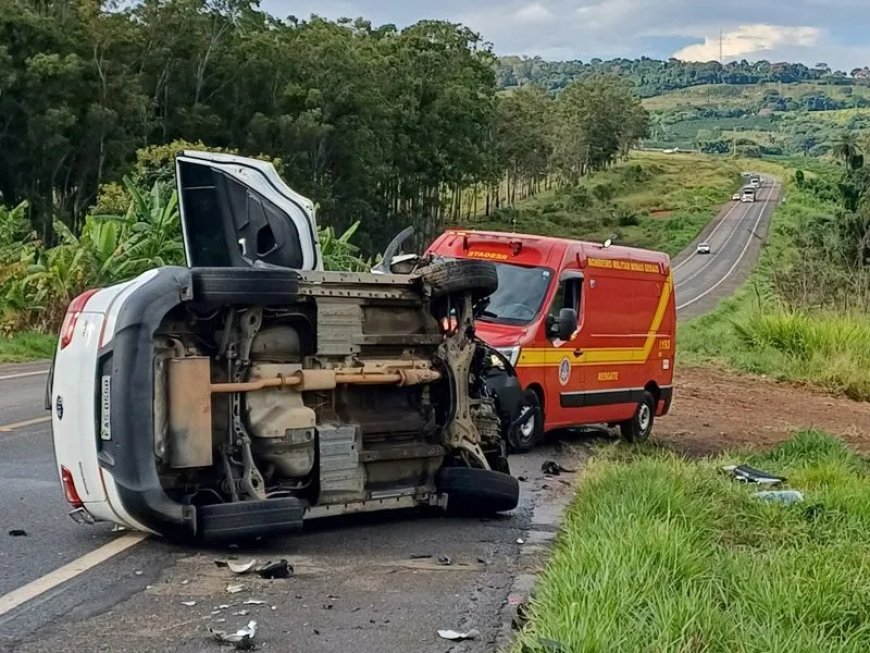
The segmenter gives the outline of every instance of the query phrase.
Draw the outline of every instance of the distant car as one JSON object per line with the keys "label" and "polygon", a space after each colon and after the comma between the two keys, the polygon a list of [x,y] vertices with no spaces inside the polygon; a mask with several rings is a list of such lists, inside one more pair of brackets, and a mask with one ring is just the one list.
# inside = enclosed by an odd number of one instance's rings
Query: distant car
{"label": "distant car", "polygon": [[711,254],[711,246],[705,242],[701,242],[697,247],[697,254]]}
{"label": "distant car", "polygon": [[735,201],[739,201],[741,198],[741,193],[739,192],[737,192],[732,195],[732,200]]}
{"label": "distant car", "polygon": [[760,177],[756,176],[752,176],[754,177],[750,178],[749,185],[752,187],[757,189],[761,187],[761,181]]}
{"label": "distant car", "polygon": [[744,188],[741,194],[741,202],[754,202],[756,198],[755,191],[752,187]]}

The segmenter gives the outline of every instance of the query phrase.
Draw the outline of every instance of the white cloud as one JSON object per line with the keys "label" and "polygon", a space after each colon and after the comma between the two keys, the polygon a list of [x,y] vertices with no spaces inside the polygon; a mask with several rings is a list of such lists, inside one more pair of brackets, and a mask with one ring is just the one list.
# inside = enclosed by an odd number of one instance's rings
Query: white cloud
{"label": "white cloud", "polygon": [[781,48],[803,48],[818,47],[824,32],[819,28],[807,26],[782,26],[762,24],[740,26],[722,34],[721,43],[718,35],[705,37],[704,42],[687,46],[674,53],[675,58],[691,61],[709,61],[719,59],[720,51],[725,58],[739,58],[755,56]]}
{"label": "white cloud", "polygon": [[523,22],[536,23],[547,23],[553,20],[555,16],[547,7],[538,2],[534,2],[518,9],[515,13],[515,18]]}

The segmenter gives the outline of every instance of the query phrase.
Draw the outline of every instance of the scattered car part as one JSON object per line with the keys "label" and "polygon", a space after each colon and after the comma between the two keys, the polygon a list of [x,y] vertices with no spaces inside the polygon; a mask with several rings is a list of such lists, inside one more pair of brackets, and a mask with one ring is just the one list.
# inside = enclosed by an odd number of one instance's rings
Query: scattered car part
{"label": "scattered car part", "polygon": [[472,640],[480,636],[480,632],[476,629],[471,629],[463,632],[452,630],[438,630],[437,633],[442,639],[453,641],[459,641]]}
{"label": "scattered car part", "polygon": [[181,604],[187,607],[192,607],[198,604],[197,603],[196,601],[182,601]]}
{"label": "scattered car part", "polygon": [[784,490],[780,491],[763,491],[755,493],[753,496],[760,500],[771,503],[778,503],[788,505],[804,501],[804,496],[800,491],[794,490]]}
{"label": "scattered car part", "polygon": [[448,556],[444,555],[446,556],[439,556],[438,561],[437,559],[437,564],[441,566],[448,566],[452,565],[452,559]]}
{"label": "scattered car part", "polygon": [[253,640],[257,631],[257,622],[251,619],[246,626],[233,633],[229,633],[221,630],[216,630],[209,628],[209,632],[212,634],[213,638],[220,642],[234,645],[237,650],[250,650],[253,646]]}
{"label": "scattered car part", "polygon": [[267,579],[285,579],[290,577],[294,572],[293,568],[285,558],[275,562],[269,562],[256,569],[256,573],[262,578]]}
{"label": "scattered car part", "polygon": [[722,470],[733,475],[734,479],[741,482],[754,483],[761,485],[776,485],[785,482],[786,478],[773,475],[766,472],[755,469],[747,465],[730,465],[722,467]]}
{"label": "scattered car part", "polygon": [[266,602],[262,600],[254,599],[248,599],[243,602],[244,605],[264,605]]}
{"label": "scattered car part", "polygon": [[244,586],[240,584],[231,584],[226,587],[226,591],[231,594],[238,593],[242,592],[244,590]]}
{"label": "scattered car part", "polygon": [[248,560],[250,561],[240,563],[229,561],[227,562],[227,566],[232,572],[236,574],[241,575],[246,573],[252,569],[256,563],[255,559]]}
{"label": "scattered car part", "polygon": [[27,532],[25,530],[21,529],[13,529],[8,532],[9,536],[16,537],[23,537],[27,536]]}

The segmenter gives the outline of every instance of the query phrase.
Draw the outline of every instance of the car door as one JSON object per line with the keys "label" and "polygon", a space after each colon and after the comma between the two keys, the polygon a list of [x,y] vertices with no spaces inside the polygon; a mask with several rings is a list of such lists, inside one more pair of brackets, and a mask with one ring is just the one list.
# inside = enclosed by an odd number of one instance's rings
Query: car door
{"label": "car door", "polygon": [[258,263],[302,270],[321,270],[322,262],[313,203],[288,187],[280,177],[272,164],[264,161],[212,152],[184,151],[176,159],[176,175],[180,212],[186,257],[189,267],[251,267]]}

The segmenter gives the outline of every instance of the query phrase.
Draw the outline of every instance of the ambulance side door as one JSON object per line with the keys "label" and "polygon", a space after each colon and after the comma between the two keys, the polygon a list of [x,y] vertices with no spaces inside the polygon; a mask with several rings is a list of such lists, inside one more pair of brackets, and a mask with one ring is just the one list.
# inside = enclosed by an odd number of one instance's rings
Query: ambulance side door
{"label": "ambulance side door", "polygon": [[577,327],[572,337],[565,341],[561,340],[553,333],[547,333],[550,343],[548,367],[552,370],[548,380],[548,421],[556,422],[562,427],[578,424],[578,411],[566,404],[565,397],[582,390],[585,383],[583,362],[583,351],[580,345],[583,319],[582,306],[582,292],[583,276],[579,270],[566,269],[560,274],[559,287],[548,311],[547,322],[551,323],[557,319],[563,308],[573,309],[577,314]]}

